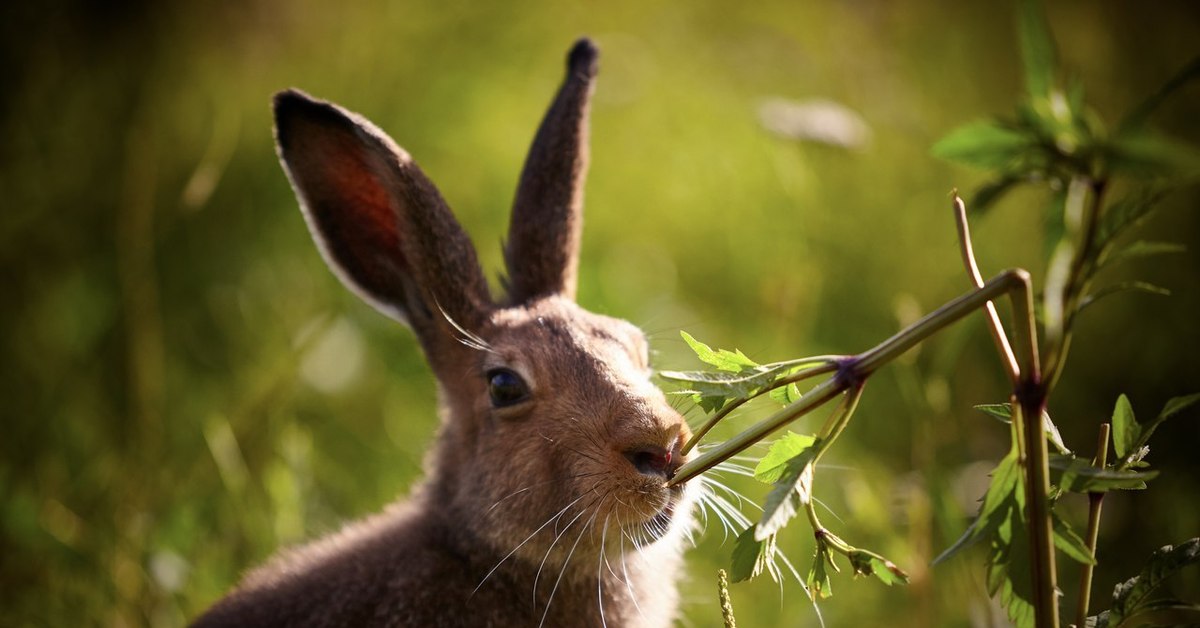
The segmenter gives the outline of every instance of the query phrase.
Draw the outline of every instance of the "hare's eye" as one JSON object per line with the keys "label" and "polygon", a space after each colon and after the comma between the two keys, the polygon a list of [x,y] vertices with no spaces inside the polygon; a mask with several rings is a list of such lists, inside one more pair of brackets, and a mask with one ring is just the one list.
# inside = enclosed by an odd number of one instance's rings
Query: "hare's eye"
{"label": "hare's eye", "polygon": [[528,386],[518,374],[511,370],[503,368],[498,368],[487,372],[489,393],[492,405],[496,407],[503,407],[513,405],[526,400],[529,395]]}

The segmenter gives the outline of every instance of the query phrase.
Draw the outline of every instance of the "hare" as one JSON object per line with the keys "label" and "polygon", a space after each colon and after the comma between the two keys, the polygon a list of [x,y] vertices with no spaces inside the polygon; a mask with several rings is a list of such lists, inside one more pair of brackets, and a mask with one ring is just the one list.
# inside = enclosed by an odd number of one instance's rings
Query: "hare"
{"label": "hare", "polygon": [[690,436],[686,423],[651,382],[645,337],[633,324],[586,311],[574,302],[582,222],[582,188],[586,170],[589,102],[597,69],[598,49],[585,37],[568,54],[566,77],[536,134],[518,186],[504,255],[508,274],[505,298],[493,301],[471,243],[432,183],[402,149],[364,117],[290,89],[274,96],[277,148],[315,242],[332,270],[352,292],[413,330],[438,381],[441,425],[426,462],[426,478],[409,497],[322,540],[285,552],[246,576],[238,587],[197,620],[196,626],[666,626],[674,619],[677,602],[676,578],[690,518],[689,491],[665,483],[682,462],[681,445]]}

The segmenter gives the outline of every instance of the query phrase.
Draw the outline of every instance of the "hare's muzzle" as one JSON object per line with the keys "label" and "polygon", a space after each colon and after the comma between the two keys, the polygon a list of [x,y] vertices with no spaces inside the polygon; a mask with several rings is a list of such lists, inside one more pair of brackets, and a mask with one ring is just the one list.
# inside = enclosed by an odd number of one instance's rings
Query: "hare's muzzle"
{"label": "hare's muzzle", "polygon": [[682,463],[681,443],[678,439],[671,449],[655,445],[646,445],[627,450],[624,454],[636,471],[644,475],[661,478],[665,481],[671,478]]}

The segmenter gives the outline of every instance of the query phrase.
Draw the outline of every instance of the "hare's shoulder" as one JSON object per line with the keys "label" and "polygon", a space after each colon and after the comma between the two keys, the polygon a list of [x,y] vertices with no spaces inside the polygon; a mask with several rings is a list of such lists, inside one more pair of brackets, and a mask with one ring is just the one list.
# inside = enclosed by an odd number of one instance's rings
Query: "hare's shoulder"
{"label": "hare's shoulder", "polygon": [[434,607],[443,609],[470,596],[468,559],[451,550],[445,540],[445,526],[431,518],[427,511],[411,503],[399,503],[368,519],[349,524],[337,532],[313,542],[282,552],[263,566],[247,574],[237,589],[197,622],[196,626],[277,625],[299,626],[406,625],[427,616]]}

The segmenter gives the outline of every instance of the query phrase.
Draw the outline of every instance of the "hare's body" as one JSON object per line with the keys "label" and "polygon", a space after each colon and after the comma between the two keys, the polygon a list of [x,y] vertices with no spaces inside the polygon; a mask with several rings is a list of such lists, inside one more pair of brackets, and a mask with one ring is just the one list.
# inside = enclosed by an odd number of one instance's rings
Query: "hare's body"
{"label": "hare's body", "polygon": [[197,625],[386,626],[664,626],[673,620],[677,597],[675,583],[690,506],[682,487],[667,488],[666,480],[683,461],[679,451],[688,434],[686,425],[651,382],[644,337],[632,324],[585,311],[573,302],[581,221],[581,191],[586,162],[586,120],[597,51],[583,39],[570,52],[567,77],[535,138],[518,190],[505,255],[509,274],[506,299],[493,303],[471,245],[432,184],[390,138],[359,116],[293,91],[276,96],[275,111],[280,154],[322,253],[344,282],[373,305],[413,327],[438,381],[443,420],[424,482],[409,499],[318,542],[285,553],[248,575],[238,588],[198,620]]}

